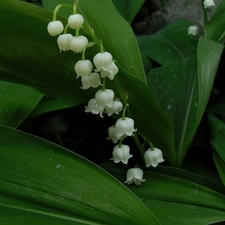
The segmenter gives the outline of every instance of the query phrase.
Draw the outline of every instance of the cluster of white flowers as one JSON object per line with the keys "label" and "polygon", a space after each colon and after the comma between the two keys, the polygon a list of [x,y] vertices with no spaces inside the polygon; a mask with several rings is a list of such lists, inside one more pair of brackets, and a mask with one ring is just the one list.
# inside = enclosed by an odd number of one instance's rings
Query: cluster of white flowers
{"label": "cluster of white flowers", "polygon": [[[85,51],[87,47],[91,47],[93,44],[88,41],[87,37],[79,35],[79,30],[82,28],[85,21],[81,14],[76,13],[76,4],[75,7],[75,14],[69,16],[67,26],[66,24],[65,30],[61,21],[55,20],[49,23],[47,29],[51,36],[55,36],[59,35],[57,39],[57,43],[60,51],[67,51],[71,50],[75,53],[82,53],[81,60],[76,61],[74,68],[77,78],[81,77],[82,89],[95,88],[102,86],[95,94],[94,98],[90,99],[84,111],[88,113],[99,114],[102,118],[104,112],[110,117],[113,113],[118,114],[122,111],[122,117],[116,121],[114,125],[108,128],[108,140],[112,140],[114,144],[118,143],[114,148],[112,152],[112,160],[116,163],[123,162],[121,163],[127,164],[132,155],[130,153],[130,146],[122,144],[123,139],[133,135],[137,130],[134,126],[134,119],[124,116],[128,105],[127,102],[125,107],[118,97],[115,97],[114,91],[105,87],[105,79],[114,80],[115,75],[118,73],[118,68],[113,59],[111,53],[104,51],[102,42],[96,43],[100,45],[100,51],[94,56],[92,61],[85,59]],[[151,164],[154,168],[160,163],[164,161],[161,150],[155,148],[145,151],[144,158],[148,168]],[[132,168],[127,171],[127,180],[124,182],[128,184],[134,183],[138,185],[145,181],[143,178],[143,171],[139,168]],[[76,37],[66,31],[68,27],[76,31]],[[57,11],[55,10],[53,19],[54,18]]]}

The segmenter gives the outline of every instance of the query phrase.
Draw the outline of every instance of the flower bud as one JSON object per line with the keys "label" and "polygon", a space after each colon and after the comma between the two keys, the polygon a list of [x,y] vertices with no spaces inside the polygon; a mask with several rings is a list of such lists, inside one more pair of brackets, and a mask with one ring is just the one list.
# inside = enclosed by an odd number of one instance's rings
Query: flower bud
{"label": "flower bud", "polygon": [[82,87],[83,89],[87,89],[91,87],[95,88],[99,86],[100,85],[101,85],[100,79],[100,75],[99,74],[94,72],[95,73],[92,73],[88,76],[83,76],[81,77],[81,81],[83,86]]}
{"label": "flower bud", "polygon": [[120,137],[125,134],[128,136],[132,136],[133,132],[137,130],[138,129],[134,129],[134,120],[130,118],[126,117],[125,118],[125,119],[122,118],[118,119],[115,125],[115,128],[118,135]]}
{"label": "flower bud", "polygon": [[113,113],[118,114],[122,111],[123,107],[123,105],[120,100],[116,99],[115,99],[112,104],[112,107],[110,107],[106,106],[106,112],[108,116],[111,116]]}
{"label": "flower bud", "polygon": [[75,35],[70,42],[69,48],[71,48],[69,49],[75,52],[78,53],[82,52],[88,43],[88,39],[84,36],[81,35],[77,37]]}
{"label": "flower bud", "polygon": [[142,183],[140,182],[145,182],[145,180],[143,178],[143,171],[139,168],[132,168],[128,170],[127,173],[127,180],[123,183],[127,183],[128,185],[134,183],[137,185],[139,185]]}
{"label": "flower bud", "polygon": [[70,45],[70,41],[72,40],[73,36],[70,34],[61,34],[57,39],[58,46],[61,52],[62,51],[66,51],[70,49],[69,47]]}
{"label": "flower bud", "polygon": [[120,161],[125,164],[127,164],[129,159],[133,156],[129,154],[130,150],[129,146],[125,145],[122,144],[121,146],[117,145],[114,147],[112,155],[113,155],[113,158],[110,160],[114,160],[114,163],[119,163]]}
{"label": "flower bud", "polygon": [[70,15],[68,19],[68,24],[71,29],[76,29],[82,26],[84,22],[84,19],[82,15],[78,14],[73,14],[75,15]]}
{"label": "flower bud", "polygon": [[114,126],[112,126],[108,128],[108,136],[107,140],[111,140],[114,142],[112,143],[117,143],[119,139],[120,141],[121,137],[119,137]]}
{"label": "flower bud", "polygon": [[205,9],[210,8],[214,6],[215,6],[215,4],[213,0],[204,0],[203,4]]}
{"label": "flower bud", "polygon": [[196,26],[189,26],[188,29],[188,35],[193,35],[194,36],[198,34],[198,27]]}
{"label": "flower bud", "polygon": [[76,74],[77,72],[77,79],[80,75],[81,77],[84,76],[88,76],[90,75],[93,68],[93,66],[90,60],[79,60],[75,65],[74,69],[75,69]]}
{"label": "flower bud", "polygon": [[56,36],[63,32],[64,27],[61,21],[52,21],[48,24],[47,28],[48,32],[51,36]]}
{"label": "flower bud", "polygon": [[102,69],[107,70],[107,69],[112,63],[112,55],[110,53],[106,52],[99,52],[101,53],[97,53],[94,57],[93,59],[95,67],[96,67],[96,71],[98,71],[98,72]]}
{"label": "flower bud", "polygon": [[112,105],[114,97],[114,92],[112,90],[108,89],[102,90],[102,89],[98,91],[97,91],[95,95],[95,98],[98,105],[100,109],[104,109],[106,107],[104,106],[112,107]]}
{"label": "flower bud", "polygon": [[146,163],[146,167],[152,166],[155,167],[159,164],[158,163],[164,162],[163,155],[162,156],[162,151],[160,149],[156,148],[155,148],[152,150],[151,148],[149,149],[145,152],[144,157]]}

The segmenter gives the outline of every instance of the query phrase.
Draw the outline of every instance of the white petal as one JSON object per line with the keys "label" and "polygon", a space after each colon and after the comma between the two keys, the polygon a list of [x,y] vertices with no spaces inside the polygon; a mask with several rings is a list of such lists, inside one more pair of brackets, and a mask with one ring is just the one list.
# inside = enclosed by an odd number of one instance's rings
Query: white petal
{"label": "white petal", "polygon": [[74,29],[78,28],[83,25],[84,21],[84,19],[82,15],[78,14],[73,14],[75,15],[70,15],[68,19],[68,24],[70,28]]}

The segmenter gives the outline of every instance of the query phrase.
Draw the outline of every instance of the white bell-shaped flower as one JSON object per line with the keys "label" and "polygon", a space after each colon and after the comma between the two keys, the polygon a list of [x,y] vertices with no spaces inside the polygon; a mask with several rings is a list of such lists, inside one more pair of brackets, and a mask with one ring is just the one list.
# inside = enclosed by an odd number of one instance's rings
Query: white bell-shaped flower
{"label": "white bell-shaped flower", "polygon": [[75,67],[74,68],[77,75],[77,79],[80,75],[81,77],[84,76],[89,76],[91,74],[93,67],[93,66],[90,60],[79,60],[75,65]]}
{"label": "white bell-shaped flower", "polygon": [[129,159],[133,156],[131,155],[130,154],[130,150],[129,146],[121,144],[121,146],[117,145],[114,147],[112,155],[113,155],[113,158],[110,160],[114,160],[114,163],[116,163],[123,162],[121,163],[127,164]]}
{"label": "white bell-shaped flower", "polygon": [[73,14],[75,15],[70,15],[68,18],[68,24],[71,29],[76,29],[82,26],[84,22],[84,19],[82,15],[80,14]]}
{"label": "white bell-shaped flower", "polygon": [[215,4],[213,0],[204,0],[203,4],[205,9],[210,8],[214,6],[215,6]]}
{"label": "white bell-shaped flower", "polygon": [[72,35],[68,33],[69,34],[62,34],[58,36],[57,40],[58,46],[61,52],[62,51],[66,51],[70,49],[70,41],[71,41],[73,37]]}
{"label": "white bell-shaped flower", "polygon": [[122,118],[118,119],[115,125],[115,128],[118,135],[120,137],[125,134],[128,136],[132,136],[133,132],[137,130],[138,129],[134,129],[134,120],[130,118],[126,117],[124,119]]}
{"label": "white bell-shaped flower", "polygon": [[89,99],[88,106],[85,107],[85,112],[88,112],[86,113],[90,112],[97,115],[98,113],[99,115],[100,111],[95,99],[93,97],[90,101]]}
{"label": "white bell-shaped flower", "polygon": [[116,99],[115,99],[112,104],[112,107],[110,107],[106,106],[106,112],[108,116],[111,116],[113,113],[118,114],[122,111],[123,107],[123,105],[120,100]]}
{"label": "white bell-shaped flower", "polygon": [[118,142],[121,138],[122,137],[119,137],[117,133],[114,124],[112,127],[111,125],[108,129],[108,136],[107,140],[112,140],[114,144]]}
{"label": "white bell-shaped flower", "polygon": [[95,95],[95,98],[98,106],[100,110],[104,110],[105,108],[105,106],[112,107],[113,100],[114,98],[114,94],[113,90],[109,89],[102,90],[102,89],[98,91],[97,91]]}
{"label": "white bell-shaped flower", "polygon": [[75,36],[71,39],[69,47],[70,49],[71,50],[77,53],[78,53],[82,52],[88,43],[88,39],[84,36],[81,35],[77,37]]}
{"label": "white bell-shaped flower", "polygon": [[98,73],[94,72],[95,73],[92,73],[88,76],[83,76],[81,77],[81,81],[83,86],[82,87],[83,89],[87,89],[91,87],[95,88],[99,86],[100,85],[101,85],[100,79],[100,75]]}
{"label": "white bell-shaped flower", "polygon": [[51,36],[56,36],[62,33],[62,32],[64,28],[64,27],[61,21],[52,21],[48,24],[47,28],[48,32]]}
{"label": "white bell-shaped flower", "polygon": [[143,178],[143,171],[139,168],[132,168],[128,170],[127,173],[127,180],[123,183],[127,183],[128,185],[134,183],[137,185],[139,185],[142,183],[140,182],[145,182],[145,180]]}
{"label": "white bell-shaped flower", "polygon": [[196,36],[198,33],[198,27],[195,25],[191,26],[189,26],[188,29],[188,35],[191,35]]}
{"label": "white bell-shaped flower", "polygon": [[106,68],[108,69],[102,69],[100,72],[102,78],[107,77],[111,80],[113,80],[115,75],[118,73],[118,68],[114,62],[113,62]]}
{"label": "white bell-shaped flower", "polygon": [[146,167],[152,166],[155,167],[159,164],[158,163],[164,162],[163,155],[161,150],[157,148],[155,148],[152,150],[151,148],[149,149],[145,152],[144,157],[146,163]]}
{"label": "white bell-shaped flower", "polygon": [[107,69],[112,63],[112,55],[108,52],[100,52],[95,55],[93,59],[95,67],[96,67],[96,71],[98,72],[102,70],[103,68],[103,70],[107,70]]}

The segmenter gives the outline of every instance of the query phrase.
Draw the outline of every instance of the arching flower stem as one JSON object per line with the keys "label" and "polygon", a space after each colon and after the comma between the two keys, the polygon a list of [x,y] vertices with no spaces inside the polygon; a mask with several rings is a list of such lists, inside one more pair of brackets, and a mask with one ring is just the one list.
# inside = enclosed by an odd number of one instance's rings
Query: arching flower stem
{"label": "arching flower stem", "polygon": [[74,7],[70,4],[59,4],[59,6],[58,4],[54,10],[53,17],[53,21],[56,21],[56,17],[59,10],[63,7]]}

